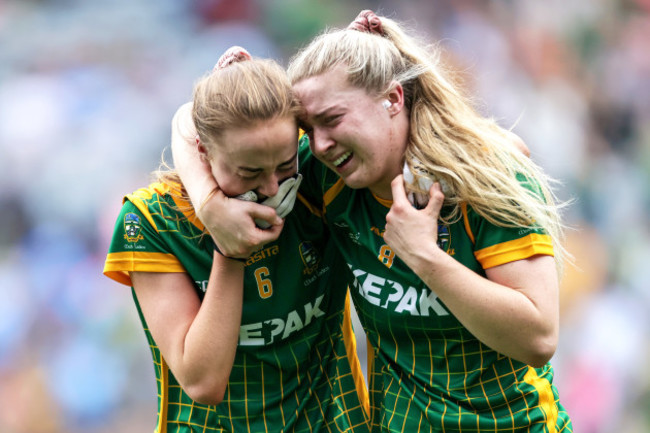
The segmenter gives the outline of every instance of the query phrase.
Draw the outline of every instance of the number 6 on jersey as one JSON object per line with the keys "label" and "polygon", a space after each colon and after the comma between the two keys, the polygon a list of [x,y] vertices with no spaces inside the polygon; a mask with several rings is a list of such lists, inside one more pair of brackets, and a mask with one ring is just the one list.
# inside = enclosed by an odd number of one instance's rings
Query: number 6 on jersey
{"label": "number 6 on jersey", "polygon": [[257,284],[259,294],[262,299],[265,299],[273,295],[273,286],[271,281],[269,278],[270,274],[267,267],[260,267],[255,270],[254,273]]}

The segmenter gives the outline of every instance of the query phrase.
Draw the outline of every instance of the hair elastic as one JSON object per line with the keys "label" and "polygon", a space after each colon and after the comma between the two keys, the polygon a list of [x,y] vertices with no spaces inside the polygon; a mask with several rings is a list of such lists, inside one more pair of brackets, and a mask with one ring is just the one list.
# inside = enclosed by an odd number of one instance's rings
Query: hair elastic
{"label": "hair elastic", "polygon": [[214,66],[213,70],[223,69],[233,63],[253,59],[249,52],[245,49],[239,46],[232,46],[219,58],[218,62]]}
{"label": "hair elastic", "polygon": [[355,19],[347,28],[347,29],[376,34],[382,36],[386,35],[382,26],[381,19],[371,10],[362,10]]}

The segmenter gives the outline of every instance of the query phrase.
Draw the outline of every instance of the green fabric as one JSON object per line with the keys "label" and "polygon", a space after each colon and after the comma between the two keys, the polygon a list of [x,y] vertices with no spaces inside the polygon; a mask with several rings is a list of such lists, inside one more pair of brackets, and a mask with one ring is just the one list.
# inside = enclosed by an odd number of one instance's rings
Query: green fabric
{"label": "green fabric", "polygon": [[[383,238],[390,203],[382,203],[366,189],[354,190],[342,185],[338,176],[311,157],[304,156],[302,173],[304,192],[324,208],[324,216],[341,253],[356,277],[350,293],[374,352],[374,364],[369,381],[373,431],[416,432],[497,432],[528,431],[539,432],[572,431],[570,419],[558,400],[557,391],[552,384],[553,372],[551,364],[535,369],[498,353],[481,343],[454,316],[444,304],[386,245]],[[513,229],[494,226],[469,209],[467,213],[472,236],[468,232],[463,219],[449,226],[438,224],[438,245],[455,259],[482,276],[484,271],[477,257],[488,250],[490,259],[503,263],[528,257],[531,251],[553,254],[550,239],[539,230]]]}
{"label": "green fabric", "polygon": [[[298,201],[294,210],[287,218],[280,238],[249,258],[245,269],[243,313],[239,344],[223,403],[216,406],[203,405],[190,400],[167,367],[142,315],[141,319],[152,353],[158,387],[159,415],[157,431],[178,432],[306,432],[327,431],[368,432],[366,415],[361,406],[345,348],[342,327],[344,304],[350,273],[337,254],[320,217],[312,213]],[[209,276],[214,242],[177,210],[164,185],[157,184],[128,196],[116,224],[105,271],[110,277],[121,271],[169,272],[177,261],[181,266],[177,271],[186,271],[195,282],[197,296],[202,298]],[[127,237],[125,231],[127,225],[132,229]]]}

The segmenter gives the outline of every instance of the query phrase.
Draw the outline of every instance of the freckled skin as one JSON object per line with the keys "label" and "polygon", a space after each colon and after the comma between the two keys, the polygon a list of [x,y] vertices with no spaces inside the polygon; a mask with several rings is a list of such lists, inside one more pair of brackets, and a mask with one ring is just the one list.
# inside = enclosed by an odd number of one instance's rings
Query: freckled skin
{"label": "freckled skin", "polygon": [[[406,147],[408,132],[408,120],[407,111],[403,105],[403,90],[396,82],[388,95],[378,96],[370,96],[365,90],[353,87],[346,80],[345,71],[341,68],[335,68],[323,74],[305,79],[293,85],[304,108],[302,120],[309,130],[311,149],[315,156],[342,177],[348,186],[355,188],[368,188],[380,197],[390,199],[391,195],[390,183],[401,171],[404,151]],[[351,158],[338,167],[333,163],[347,152],[352,152]],[[383,104],[387,99],[391,103],[387,108]]]}

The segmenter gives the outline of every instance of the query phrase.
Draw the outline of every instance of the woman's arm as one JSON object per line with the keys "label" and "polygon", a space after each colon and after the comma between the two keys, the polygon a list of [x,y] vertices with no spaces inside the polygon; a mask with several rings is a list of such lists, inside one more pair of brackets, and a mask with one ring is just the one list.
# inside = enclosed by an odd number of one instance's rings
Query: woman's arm
{"label": "woman's arm", "polygon": [[456,261],[437,246],[437,220],[444,197],[438,183],[431,188],[429,203],[425,209],[417,210],[408,202],[404,190],[402,177],[398,176],[393,182],[393,204],[388,215],[384,240],[393,250],[436,294],[467,329],[482,342],[498,352],[533,366],[542,366],[553,356],[557,345],[559,330],[559,288],[554,257],[540,255],[487,269],[485,278]]}
{"label": "woman's arm", "polygon": [[530,150],[526,144],[521,137],[520,137],[516,134],[510,131],[506,131],[510,137],[515,148],[517,149],[527,157],[531,156]]}
{"label": "woman's arm", "polygon": [[151,333],[168,365],[187,394],[195,401],[206,404],[218,404],[222,401],[233,363],[238,341],[243,299],[243,263],[215,253],[208,285],[203,302],[200,302],[188,273],[166,273],[132,272],[131,278],[141,309]]}
{"label": "woman's arm", "polygon": [[[271,207],[227,197],[221,192],[210,170],[210,165],[201,159],[196,141],[196,130],[191,118],[192,102],[181,105],[174,116],[172,122],[171,146],[174,165],[186,189],[198,217],[207,228],[222,253],[231,257],[247,257],[264,245],[277,239],[283,227],[283,221]],[[267,229],[259,229],[254,222],[255,218],[264,220],[273,225]]]}
{"label": "woman's arm", "polygon": [[196,130],[192,121],[191,113],[192,109],[192,101],[182,105],[176,112],[172,120],[171,146],[173,163],[185,186],[194,209],[200,209],[203,203],[213,190],[217,188],[217,184],[211,172],[210,166],[205,160],[201,159],[196,141]]}

